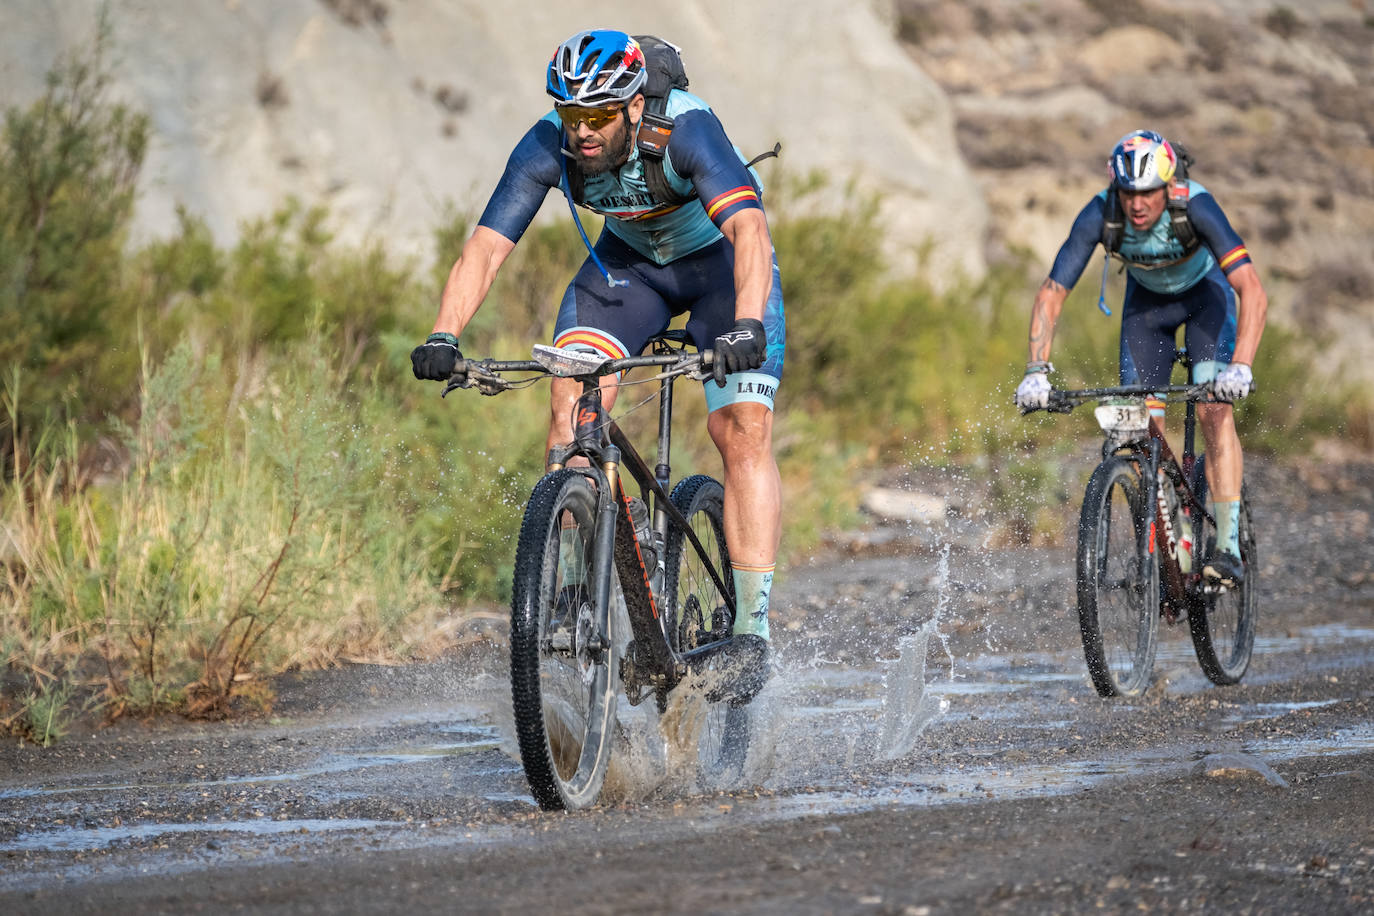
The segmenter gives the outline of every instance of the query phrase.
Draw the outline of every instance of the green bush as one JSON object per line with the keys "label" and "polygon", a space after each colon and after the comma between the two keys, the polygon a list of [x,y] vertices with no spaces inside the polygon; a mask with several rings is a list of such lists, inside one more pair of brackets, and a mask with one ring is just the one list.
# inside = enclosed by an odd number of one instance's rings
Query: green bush
{"label": "green bush", "polygon": [[[108,344],[122,332],[115,317],[123,287],[123,252],[136,183],[148,142],[148,118],[106,98],[109,75],[104,63],[108,32],[103,27],[91,50],[59,62],[49,74],[45,93],[28,108],[7,110],[0,152],[0,366],[21,368],[32,380],[24,411],[33,420],[59,405],[80,399],[83,418],[96,418],[119,402],[119,380],[131,376],[133,366]],[[17,430],[6,428],[0,443],[8,454]],[[110,385],[82,384],[93,377],[112,380]]]}

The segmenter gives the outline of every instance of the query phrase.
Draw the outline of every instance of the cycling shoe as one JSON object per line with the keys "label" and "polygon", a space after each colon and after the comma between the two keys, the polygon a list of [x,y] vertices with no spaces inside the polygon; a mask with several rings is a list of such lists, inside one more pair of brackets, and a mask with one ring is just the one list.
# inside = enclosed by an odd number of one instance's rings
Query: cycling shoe
{"label": "cycling shoe", "polygon": [[1241,559],[1228,551],[1218,551],[1205,561],[1202,570],[1204,579],[1211,583],[1234,589],[1243,583],[1245,572],[1244,565]]}
{"label": "cycling shoe", "polygon": [[740,706],[747,705],[761,690],[771,675],[769,640],[754,634],[740,634],[730,638],[720,650],[711,655],[706,667],[711,676],[706,698],[710,702],[729,701],[731,705]]}

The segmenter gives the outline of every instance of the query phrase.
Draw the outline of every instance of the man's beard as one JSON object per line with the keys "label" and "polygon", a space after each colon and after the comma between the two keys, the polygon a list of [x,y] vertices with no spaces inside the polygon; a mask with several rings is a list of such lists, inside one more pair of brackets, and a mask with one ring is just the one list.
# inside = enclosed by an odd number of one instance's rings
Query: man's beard
{"label": "man's beard", "polygon": [[631,135],[628,118],[617,121],[619,133],[604,144],[600,152],[593,156],[586,157],[577,146],[572,147],[576,160],[584,175],[595,176],[611,172],[618,169],[627,162],[631,151]]}

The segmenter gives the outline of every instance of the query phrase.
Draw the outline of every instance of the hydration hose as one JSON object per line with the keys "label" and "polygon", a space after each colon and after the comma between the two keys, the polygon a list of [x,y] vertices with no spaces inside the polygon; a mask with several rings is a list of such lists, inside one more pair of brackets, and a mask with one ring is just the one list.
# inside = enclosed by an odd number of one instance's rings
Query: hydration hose
{"label": "hydration hose", "polygon": [[1106,303],[1105,294],[1105,287],[1107,282],[1110,262],[1110,255],[1104,252],[1103,260],[1104,260],[1100,285],[1098,307],[1104,315],[1110,316],[1113,313]]}
{"label": "hydration hose", "polygon": [[592,245],[581,223],[577,208],[571,194],[567,171],[567,162],[568,154],[567,150],[563,150],[560,159],[560,166],[562,178],[562,187],[578,232],[595,265],[605,278],[609,288],[629,287],[629,280],[617,280],[612,277],[599,258]]}

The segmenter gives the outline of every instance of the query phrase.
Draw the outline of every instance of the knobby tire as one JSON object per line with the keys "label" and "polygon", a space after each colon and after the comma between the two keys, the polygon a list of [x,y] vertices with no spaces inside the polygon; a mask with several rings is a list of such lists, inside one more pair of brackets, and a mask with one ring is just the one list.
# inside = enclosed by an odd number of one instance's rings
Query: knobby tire
{"label": "knobby tire", "polygon": [[[612,745],[617,683],[612,615],[605,606],[597,608],[590,585],[595,581],[593,549],[597,515],[597,493],[585,475],[565,468],[546,475],[533,490],[523,518],[515,561],[510,639],[512,698],[521,761],[533,796],[542,808],[574,810],[594,804],[604,782]],[[602,648],[602,639],[612,647]]]}
{"label": "knobby tire", "polygon": [[1087,487],[1080,517],[1077,557],[1077,592],[1080,629],[1088,670],[1096,691],[1104,697],[1139,695],[1148,685],[1155,655],[1159,621],[1159,578],[1158,553],[1150,550],[1154,509],[1146,505],[1146,484],[1131,459],[1119,456],[1107,459],[1095,469]]}
{"label": "knobby tire", "polygon": [[[734,623],[726,609],[733,603],[721,595],[697,552],[679,527],[672,525],[665,546],[665,630],[675,651],[684,651],[730,634]],[[679,481],[669,497],[685,517],[711,557],[733,599],[733,581],[723,519],[723,486],[707,475],[695,475]],[[746,706],[725,700],[708,705],[698,744],[698,764],[707,776],[742,768],[750,739],[750,712]]]}
{"label": "knobby tire", "polygon": [[[1246,574],[1240,586],[1219,594],[1198,594],[1189,612],[1189,629],[1197,658],[1204,673],[1213,683],[1224,686],[1238,683],[1245,674],[1252,656],[1257,618],[1257,579],[1259,570],[1254,532],[1250,517],[1246,488],[1242,486],[1239,535],[1241,555]],[[1202,561],[1215,549],[1215,529],[1209,526],[1208,537],[1198,538],[1199,554],[1194,567],[1200,569]],[[1205,506],[1209,494],[1202,463],[1198,461],[1194,491]]]}

